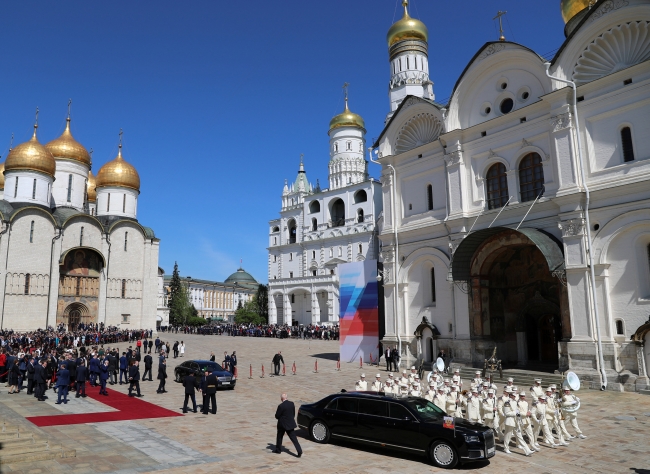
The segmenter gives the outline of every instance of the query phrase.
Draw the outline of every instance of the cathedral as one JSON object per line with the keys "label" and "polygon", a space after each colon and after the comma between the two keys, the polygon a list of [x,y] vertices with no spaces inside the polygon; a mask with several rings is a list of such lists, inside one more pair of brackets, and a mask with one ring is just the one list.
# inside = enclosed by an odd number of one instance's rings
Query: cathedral
{"label": "cathedral", "polygon": [[0,328],[24,331],[62,324],[70,330],[81,324],[97,323],[124,328],[155,328],[157,312],[159,240],[151,229],[140,224],[136,218],[140,183],[138,171],[122,157],[121,132],[118,155],[93,174],[91,155],[72,135],[68,116],[65,130],[61,136],[43,145],[38,141],[36,124],[31,140],[11,148],[0,173],[0,269],[0,286],[3,290],[0,300]]}
{"label": "cathedral", "polygon": [[[457,365],[481,367],[494,350],[505,366],[547,371],[573,371],[594,388],[637,391],[648,387],[647,367],[650,362],[650,192],[650,0],[562,0],[566,39],[553,57],[545,58],[525,46],[502,38],[480,46],[459,77],[447,104],[436,102],[433,84],[439,68],[428,69],[429,32],[424,22],[410,17],[406,0],[402,18],[391,27],[387,37],[389,61],[389,108],[383,131],[373,145],[372,159],[382,165],[383,218],[379,237],[382,247],[380,258],[385,268],[385,332],[382,345],[398,347],[407,366],[417,360],[430,363],[443,348]],[[284,219],[276,224],[282,239],[287,231]],[[296,215],[304,216],[309,208],[304,204]]]}
{"label": "cathedral", "polygon": [[378,225],[382,210],[381,183],[368,176],[368,163],[365,159],[365,124],[361,116],[349,110],[346,91],[344,111],[331,119],[329,126],[329,189],[321,189],[319,183],[314,186],[308,181],[302,158],[295,181],[289,185],[285,180],[280,217],[269,222],[268,272],[269,286],[269,323],[274,324],[302,325],[317,324],[336,324],[339,319],[339,283],[337,266],[343,263],[378,259],[377,241]]}

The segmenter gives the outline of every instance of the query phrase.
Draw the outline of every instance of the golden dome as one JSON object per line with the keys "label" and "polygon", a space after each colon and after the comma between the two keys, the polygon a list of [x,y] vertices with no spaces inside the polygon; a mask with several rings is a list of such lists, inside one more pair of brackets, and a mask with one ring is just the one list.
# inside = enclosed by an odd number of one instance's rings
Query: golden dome
{"label": "golden dome", "polygon": [[88,174],[87,183],[87,201],[90,202],[96,202],[96,181],[95,176],[91,173],[93,172],[89,170]]}
{"label": "golden dome", "polygon": [[121,146],[120,144],[117,157],[113,160],[103,165],[99,171],[96,180],[96,188],[107,187],[112,186],[130,188],[139,192],[140,188],[140,179],[137,170],[123,159],[121,152]]}
{"label": "golden dome", "polygon": [[583,10],[590,7],[596,1],[590,0],[561,0],[561,10],[563,19],[566,25],[574,16]]}
{"label": "golden dome", "polygon": [[425,24],[418,20],[410,17],[408,13],[408,0],[403,0],[404,12],[403,18],[392,25],[387,34],[387,40],[389,48],[401,40],[418,40],[426,42],[428,41],[428,30]]}
{"label": "golden dome", "polygon": [[54,177],[56,166],[55,160],[50,152],[42,145],[39,142],[36,135],[37,125],[34,125],[34,134],[30,140],[17,146],[10,151],[5,162],[5,171],[20,170],[28,170],[41,172]]}
{"label": "golden dome", "polygon": [[335,116],[331,119],[329,127],[330,132],[336,128],[349,127],[354,127],[363,129],[365,133],[365,123],[362,117],[359,115],[350,111],[348,107],[348,102],[346,97],[345,102],[345,109],[342,113]]}
{"label": "golden dome", "polygon": [[0,163],[0,189],[4,189],[5,181],[4,172],[5,166],[3,162],[1,165]]}
{"label": "golden dome", "polygon": [[87,150],[79,143],[74,139],[70,131],[70,118],[67,118],[67,122],[66,127],[62,135],[46,144],[45,148],[52,154],[55,159],[69,159],[80,162],[86,165],[90,166],[91,162],[91,157]]}

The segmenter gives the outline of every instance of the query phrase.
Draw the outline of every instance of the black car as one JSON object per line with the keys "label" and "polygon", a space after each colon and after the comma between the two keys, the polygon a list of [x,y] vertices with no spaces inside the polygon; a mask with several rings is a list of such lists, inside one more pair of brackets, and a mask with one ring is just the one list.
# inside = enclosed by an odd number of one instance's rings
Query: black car
{"label": "black car", "polygon": [[332,438],[388,448],[410,453],[426,454],[437,467],[452,468],[460,462],[486,459],[495,456],[495,445],[493,431],[482,424],[470,422],[459,418],[451,418],[434,404],[423,398],[413,397],[399,398],[373,392],[343,392],[326,397],[317,403],[302,405],[298,412],[298,425],[308,431],[312,440],[319,443],[326,443]]}
{"label": "black car", "polygon": [[191,373],[197,374],[200,376],[205,369],[209,368],[213,374],[217,377],[218,383],[217,388],[226,388],[232,390],[235,388],[236,380],[235,376],[230,372],[224,369],[216,362],[205,360],[188,360],[179,365],[174,369],[175,381],[181,383],[185,376]]}

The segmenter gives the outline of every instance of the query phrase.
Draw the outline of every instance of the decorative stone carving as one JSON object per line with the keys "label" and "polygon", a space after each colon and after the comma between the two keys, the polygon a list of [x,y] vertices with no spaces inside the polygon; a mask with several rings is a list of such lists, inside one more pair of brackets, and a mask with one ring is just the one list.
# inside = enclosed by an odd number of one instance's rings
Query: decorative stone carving
{"label": "decorative stone carving", "polygon": [[389,83],[390,90],[391,89],[407,84],[421,84],[429,80],[429,76],[426,72],[420,71],[404,71],[393,75]]}
{"label": "decorative stone carving", "polygon": [[382,186],[389,187],[392,185],[392,174],[385,174],[380,177],[380,181],[382,185]]}
{"label": "decorative stone carving", "polygon": [[390,249],[386,249],[381,251],[380,254],[380,259],[385,263],[392,263],[394,260],[394,252]]}
{"label": "decorative stone carving", "polygon": [[413,116],[402,128],[397,137],[395,150],[399,154],[431,142],[437,139],[442,131],[442,124],[438,118],[431,114],[427,113],[423,113]]}
{"label": "decorative stone carving", "polygon": [[489,154],[488,158],[490,159],[496,157],[498,157],[498,154],[491,149],[489,150]]}
{"label": "decorative stone carving", "polygon": [[585,223],[584,219],[578,218],[580,219],[572,219],[567,221],[559,222],[558,227],[563,231],[563,237],[570,237],[583,235],[585,230]]}
{"label": "decorative stone carving", "polygon": [[522,141],[521,149],[532,146],[533,145],[524,138]]}
{"label": "decorative stone carving", "polygon": [[566,271],[564,270],[557,270],[553,272],[552,271],[552,276],[556,277],[564,287],[567,287]]}
{"label": "decorative stone carving", "polygon": [[553,132],[557,132],[570,127],[572,122],[571,113],[567,112],[562,114],[557,115],[550,118],[550,124]]}
{"label": "decorative stone carving", "polygon": [[650,59],[650,21],[637,21],[623,24],[609,30],[598,36],[584,51],[578,60],[573,72],[573,80],[579,84],[584,84]]}
{"label": "decorative stone carving", "polygon": [[444,156],[445,161],[446,161],[448,166],[452,166],[461,164],[462,158],[462,152],[461,150],[457,150],[450,153]]}
{"label": "decorative stone carving", "polygon": [[494,43],[489,46],[478,56],[477,61],[480,61],[484,59],[505,49],[506,45],[502,43]]}
{"label": "decorative stone carving", "polygon": [[605,2],[599,10],[592,15],[590,21],[592,22],[600,18],[606,14],[610,12],[621,8],[629,5],[629,2],[626,0],[618,0],[614,1],[610,0]]}

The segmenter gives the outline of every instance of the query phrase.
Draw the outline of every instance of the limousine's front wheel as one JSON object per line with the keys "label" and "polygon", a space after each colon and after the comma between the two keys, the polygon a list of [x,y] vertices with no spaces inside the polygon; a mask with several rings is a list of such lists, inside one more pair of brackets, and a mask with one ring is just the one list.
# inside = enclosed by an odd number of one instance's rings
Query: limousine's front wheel
{"label": "limousine's front wheel", "polygon": [[311,425],[310,432],[312,439],[316,442],[321,444],[325,444],[329,441],[330,437],[330,431],[328,427],[324,422],[320,420],[315,420]]}
{"label": "limousine's front wheel", "polygon": [[431,446],[430,455],[432,461],[437,467],[449,469],[454,468],[458,462],[458,457],[453,446],[446,441],[437,441]]}

